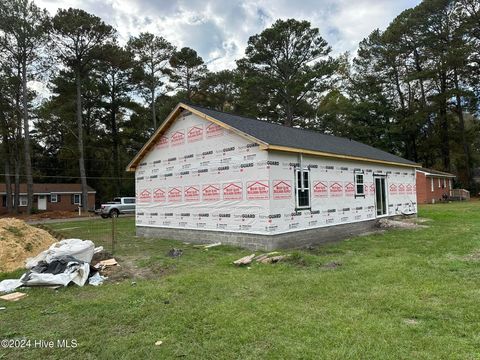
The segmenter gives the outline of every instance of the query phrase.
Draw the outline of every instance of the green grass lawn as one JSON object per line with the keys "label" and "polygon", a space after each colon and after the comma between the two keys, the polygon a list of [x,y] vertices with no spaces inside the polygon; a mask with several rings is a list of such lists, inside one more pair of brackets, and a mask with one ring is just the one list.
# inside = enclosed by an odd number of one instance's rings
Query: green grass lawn
{"label": "green grass lawn", "polygon": [[[386,233],[354,238],[314,250],[294,251],[290,261],[271,265],[254,263],[250,269],[234,267],[230,262],[251,252],[222,245],[207,251],[172,241],[136,238],[132,219],[118,219],[119,238],[114,256],[135,269],[136,284],[132,285],[132,279],[110,281],[99,287],[70,287],[54,291],[50,289],[27,289],[29,296],[15,303],[1,302],[7,309],[0,312],[0,338],[56,339],[77,339],[78,347],[74,349],[0,349],[0,359],[49,358],[94,359],[160,359],[184,357],[191,359],[327,358],[336,359],[479,359],[480,353],[480,201],[421,207],[420,216],[429,219],[429,228],[413,230],[391,230]],[[101,234],[108,234],[108,221],[52,224],[67,236],[101,238]],[[172,259],[165,254],[173,246],[184,249],[183,257]],[[0,278],[17,277],[18,273],[0,274]],[[338,267],[324,266],[332,262],[341,263]],[[163,340],[162,346],[154,346],[157,340]]]}

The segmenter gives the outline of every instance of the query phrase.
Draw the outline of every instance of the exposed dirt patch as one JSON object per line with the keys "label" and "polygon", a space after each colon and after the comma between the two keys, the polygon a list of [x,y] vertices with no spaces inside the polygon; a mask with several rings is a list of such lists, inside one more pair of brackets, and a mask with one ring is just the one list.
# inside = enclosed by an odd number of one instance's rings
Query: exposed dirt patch
{"label": "exposed dirt patch", "polygon": [[49,246],[58,241],[53,236],[46,231],[29,225],[21,220],[13,218],[2,218],[0,221],[0,272],[9,272],[25,266],[25,260],[38,254],[42,251],[46,250]]}
{"label": "exposed dirt patch", "polygon": [[[100,271],[101,275],[108,277],[108,281],[138,280],[139,279],[154,279],[162,277],[169,273],[172,269],[163,267],[159,265],[154,265],[147,267],[140,267],[135,264],[136,258],[122,257],[115,257],[118,264],[117,266],[109,266]],[[97,261],[92,261],[93,265],[104,258]]]}
{"label": "exposed dirt patch", "polygon": [[[26,214],[12,215],[17,219],[28,221],[42,220],[49,219],[63,219],[74,218],[78,217],[78,211],[46,211],[35,214],[28,215]],[[94,215],[88,213],[81,217],[91,217]],[[11,213],[10,215],[6,215],[0,216],[2,218],[12,217]]]}
{"label": "exposed dirt patch", "polygon": [[462,258],[464,259],[462,260],[473,261],[480,261],[480,249],[476,249],[471,253]]}
{"label": "exposed dirt patch", "polygon": [[406,318],[408,319],[404,319],[404,323],[408,325],[417,325],[419,324],[419,320],[412,318]]}
{"label": "exposed dirt patch", "polygon": [[109,252],[104,250],[94,254],[92,259],[90,263],[92,264],[90,265],[95,265],[99,262],[103,260],[105,260],[113,258],[113,255]]}
{"label": "exposed dirt patch", "polygon": [[322,267],[326,269],[335,269],[342,266],[342,263],[334,261],[332,262],[330,262],[323,265]]}

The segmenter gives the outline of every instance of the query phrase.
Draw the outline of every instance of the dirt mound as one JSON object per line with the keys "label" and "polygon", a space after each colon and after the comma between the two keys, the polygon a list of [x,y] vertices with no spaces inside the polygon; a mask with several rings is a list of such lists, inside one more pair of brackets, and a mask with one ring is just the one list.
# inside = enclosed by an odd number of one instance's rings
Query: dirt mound
{"label": "dirt mound", "polygon": [[57,241],[54,237],[50,235],[47,231],[30,226],[23,221],[13,218],[2,218],[0,221],[0,272],[7,272],[15,270],[19,268],[24,268],[26,258],[35,256]]}

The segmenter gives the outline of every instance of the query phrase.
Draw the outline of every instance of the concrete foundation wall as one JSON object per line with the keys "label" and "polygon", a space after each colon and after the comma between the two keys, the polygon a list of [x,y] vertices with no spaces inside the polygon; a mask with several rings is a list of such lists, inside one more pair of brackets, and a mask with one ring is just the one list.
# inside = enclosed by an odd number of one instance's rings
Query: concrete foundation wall
{"label": "concrete foundation wall", "polygon": [[372,230],[375,226],[376,220],[370,220],[353,223],[343,224],[320,228],[296,231],[282,234],[272,235],[262,235],[245,233],[201,230],[170,228],[137,226],[136,231],[138,236],[149,237],[163,239],[170,239],[199,244],[220,242],[225,244],[242,247],[254,250],[259,250],[270,251],[275,249],[304,247],[310,245],[316,245],[338,241]]}

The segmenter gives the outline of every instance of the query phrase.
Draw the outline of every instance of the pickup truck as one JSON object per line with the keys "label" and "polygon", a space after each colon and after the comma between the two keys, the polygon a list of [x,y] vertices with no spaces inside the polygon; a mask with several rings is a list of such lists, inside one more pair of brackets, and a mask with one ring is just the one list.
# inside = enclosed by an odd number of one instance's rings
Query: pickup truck
{"label": "pickup truck", "polygon": [[113,217],[117,217],[121,214],[135,214],[135,197],[118,197],[114,198],[112,202],[107,202],[106,204],[102,204],[100,208],[96,210],[96,213],[100,215],[103,218]]}

